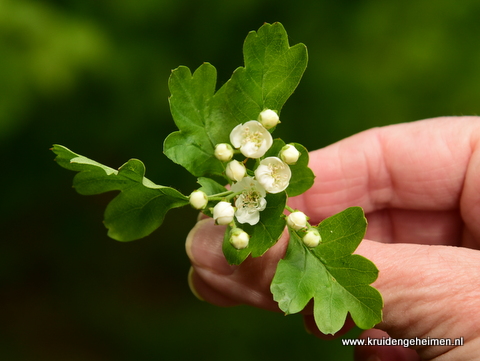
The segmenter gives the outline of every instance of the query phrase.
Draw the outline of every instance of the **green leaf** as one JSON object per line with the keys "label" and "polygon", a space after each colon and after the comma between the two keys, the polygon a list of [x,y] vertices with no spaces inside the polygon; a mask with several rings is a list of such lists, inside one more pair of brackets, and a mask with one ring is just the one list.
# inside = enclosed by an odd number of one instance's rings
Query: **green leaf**
{"label": "green leaf", "polygon": [[188,204],[188,198],[179,192],[172,188],[157,185],[145,177],[145,167],[141,161],[132,159],[120,167],[118,171],[75,153],[60,145],[54,145],[52,151],[58,155],[55,159],[60,166],[70,170],[79,172],[74,178],[74,187],[81,195],[93,195],[116,190],[121,191],[108,205],[106,209],[104,223],[107,228],[110,237],[119,241],[130,241],[144,237],[148,235],[161,225],[168,210]]}
{"label": "green leaf", "polygon": [[192,75],[189,69],[183,66],[173,70],[169,80],[169,87],[171,92],[170,103],[171,112],[179,131],[172,133],[164,140],[164,153],[173,161],[183,166],[191,173],[196,176],[211,175],[221,175],[225,168],[224,164],[214,157],[215,144],[228,141],[228,139],[220,139],[211,129],[211,103],[215,91],[216,77],[216,69],[208,63],[204,63]]}
{"label": "green leaf", "polygon": [[260,112],[266,108],[276,110],[279,114],[284,104],[297,86],[306,68],[308,59],[306,48],[304,44],[298,44],[292,47],[289,46],[287,33],[280,23],[264,24],[257,32],[250,32],[245,41],[243,49],[245,67],[237,68],[228,82],[220,89],[216,95],[217,104],[219,104],[217,117],[220,119],[224,118],[233,119],[236,124],[257,119]]}
{"label": "green leaf", "polygon": [[250,254],[254,257],[258,257],[262,255],[271,247],[276,243],[282,234],[285,227],[285,218],[281,217],[286,203],[286,196],[285,191],[277,194],[269,194],[266,196],[267,206],[260,214],[260,221],[254,226],[247,224],[240,224],[235,220],[237,227],[242,229],[250,235],[250,241],[247,248],[240,250],[236,249],[229,243],[231,228],[227,226],[223,244],[223,251],[228,263],[237,265],[242,263]]}
{"label": "green leaf", "polygon": [[197,183],[198,183],[203,187],[199,188],[208,195],[213,195],[218,193],[222,193],[228,190],[222,185],[214,180],[210,178],[201,177],[197,179]]}
{"label": "green leaf", "polygon": [[301,311],[313,297],[314,301],[314,317],[319,330],[326,334],[333,334],[342,328],[348,312],[358,327],[365,329],[371,328],[381,321],[383,302],[380,293],[374,288],[369,285],[377,279],[378,270],[373,263],[360,255],[351,255],[363,238],[366,228],[366,221],[362,209],[358,207],[351,207],[323,221],[318,228],[323,241],[316,248],[309,248],[304,245],[298,233],[290,229],[290,240],[285,257],[278,264],[276,273],[271,285],[271,290],[281,309],[287,314],[295,313]]}
{"label": "green leaf", "polygon": [[179,130],[168,136],[164,144],[164,152],[173,161],[181,165],[196,176],[212,175],[223,176],[224,164],[214,157],[214,146],[219,143],[228,143],[231,130],[238,124],[257,119],[260,112],[267,108],[275,110],[279,113],[285,102],[298,85],[307,65],[307,48],[301,43],[290,48],[285,30],[280,23],[263,25],[257,32],[250,32],[245,41],[243,50],[245,66],[236,69],[231,78],[215,94],[216,72],[214,67],[207,63],[199,67],[192,75],[187,67],[179,67],[172,72],[169,83],[171,93],[170,104],[172,115]]}

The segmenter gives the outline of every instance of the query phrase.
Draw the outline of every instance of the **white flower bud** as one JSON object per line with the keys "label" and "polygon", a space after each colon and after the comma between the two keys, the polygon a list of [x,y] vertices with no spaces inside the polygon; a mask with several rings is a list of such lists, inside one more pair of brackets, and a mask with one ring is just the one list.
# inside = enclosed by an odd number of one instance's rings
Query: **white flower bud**
{"label": "white flower bud", "polygon": [[273,143],[273,138],[267,129],[260,123],[257,121],[253,120],[245,123],[237,125],[230,133],[230,142],[235,148],[240,149],[240,151],[245,157],[252,158],[259,158],[263,156]]}
{"label": "white flower bud", "polygon": [[310,228],[306,233],[302,239],[305,245],[309,247],[315,247],[319,244],[321,240],[321,236],[316,228]]}
{"label": "white flower bud", "polygon": [[306,227],[308,218],[307,217],[303,212],[299,211],[296,211],[288,215],[287,220],[287,225],[292,228],[296,230],[299,230]]}
{"label": "white flower bud", "polygon": [[190,204],[196,209],[204,209],[208,202],[208,198],[206,194],[202,191],[199,190],[195,190],[190,194],[189,199]]}
{"label": "white flower bud", "polygon": [[267,192],[272,193],[278,193],[283,191],[288,187],[291,176],[291,171],[289,166],[277,157],[267,157],[260,162],[260,164],[255,171],[255,176],[258,182],[264,187]]}
{"label": "white flower bud", "polygon": [[233,247],[237,249],[243,249],[247,247],[249,243],[249,239],[250,237],[246,232],[239,228],[235,228],[234,230],[233,228],[231,235],[230,240],[229,240]]}
{"label": "white flower bud", "polygon": [[217,203],[213,209],[213,217],[215,221],[216,224],[221,225],[225,225],[231,223],[233,220],[234,215],[235,211],[234,207],[228,202],[222,201],[218,203]]}
{"label": "white flower bud", "polygon": [[233,156],[234,152],[232,147],[230,144],[224,143],[220,143],[215,146],[215,150],[214,154],[216,158],[223,162],[226,162],[231,160]]}
{"label": "white flower bud", "polygon": [[267,110],[262,111],[259,116],[259,121],[266,129],[270,129],[274,127],[279,123],[280,123],[278,114],[274,111],[270,109],[265,109]]}
{"label": "white flower bud", "polygon": [[295,164],[298,160],[300,156],[300,153],[294,145],[290,144],[284,146],[281,151],[280,154],[280,158],[286,163],[290,165],[291,165]]}
{"label": "white flower bud", "polygon": [[243,163],[237,161],[237,160],[233,160],[227,164],[226,169],[226,174],[228,178],[237,182],[241,181],[245,176],[246,174],[246,169]]}

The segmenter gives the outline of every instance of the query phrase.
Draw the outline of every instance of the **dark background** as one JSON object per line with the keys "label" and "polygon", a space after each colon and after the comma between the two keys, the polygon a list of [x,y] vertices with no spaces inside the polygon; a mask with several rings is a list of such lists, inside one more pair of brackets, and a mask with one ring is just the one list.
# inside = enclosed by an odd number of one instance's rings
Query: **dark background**
{"label": "dark background", "polygon": [[304,331],[300,317],[277,314],[246,307],[218,308],[197,300],[189,291],[186,279],[189,263],[184,251],[184,240],[198,214],[188,207],[170,212],[162,228],[143,240],[123,244],[108,238],[101,221],[104,208],[113,195],[85,197],[77,195],[70,186],[74,174],[57,166],[49,149],[54,142],[115,168],[131,158],[139,158],[147,165],[147,176],[156,183],[175,187],[187,194],[196,187],[194,177],[162,155],[163,138],[176,129],[169,112],[167,82],[171,69],[184,64],[193,70],[207,60],[218,69],[219,86],[228,80],[233,70],[243,64],[241,44],[249,31],[258,29],[264,22],[280,21],[288,32],[291,45],[302,42],[308,46],[310,61],[302,82],[282,111],[282,124],[275,133],[287,142],[298,141],[313,150],[367,128],[443,115],[471,115],[480,112],[480,2],[473,0],[382,0],[292,1],[246,0],[234,2],[219,0],[111,0],[97,1],[75,0],[0,0],[0,137],[1,180],[0,221],[0,359],[5,360],[168,360],[173,359],[222,360],[288,360],[293,359],[352,360],[352,348],[340,346],[339,341],[320,341]]}

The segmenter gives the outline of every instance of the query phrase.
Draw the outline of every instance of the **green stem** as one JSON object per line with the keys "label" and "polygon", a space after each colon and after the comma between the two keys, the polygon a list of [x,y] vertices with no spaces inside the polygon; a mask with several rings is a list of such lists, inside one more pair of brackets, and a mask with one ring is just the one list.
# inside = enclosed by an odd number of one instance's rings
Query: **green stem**
{"label": "green stem", "polygon": [[287,205],[285,205],[285,209],[292,213],[296,211]]}
{"label": "green stem", "polygon": [[229,190],[230,191],[227,191],[215,194],[208,196],[206,196],[210,199],[212,199],[212,197],[222,197],[227,196],[232,193],[233,193],[233,192]]}
{"label": "green stem", "polygon": [[225,198],[227,200],[229,200],[233,198],[238,195],[243,193],[243,189],[242,191],[236,192],[233,193]]}
{"label": "green stem", "polygon": [[228,191],[208,196],[208,200],[218,200],[223,201],[221,200],[228,201],[243,192],[243,189],[242,191],[236,192]]}

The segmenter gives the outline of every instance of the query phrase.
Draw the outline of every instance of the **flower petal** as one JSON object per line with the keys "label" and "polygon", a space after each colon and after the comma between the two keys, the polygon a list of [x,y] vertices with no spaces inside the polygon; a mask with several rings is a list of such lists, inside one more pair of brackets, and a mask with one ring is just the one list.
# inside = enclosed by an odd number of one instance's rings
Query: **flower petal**
{"label": "flower petal", "polygon": [[264,187],[267,192],[272,193],[278,193],[283,191],[288,187],[291,176],[291,171],[289,166],[280,159],[276,157],[267,157],[260,162],[260,164],[255,171],[255,176],[259,183]]}
{"label": "flower petal", "polygon": [[252,158],[259,158],[263,156],[273,143],[273,140],[271,135],[265,127],[257,121],[253,120],[237,126],[230,132],[230,141],[237,149],[239,148],[241,152],[245,157]]}

